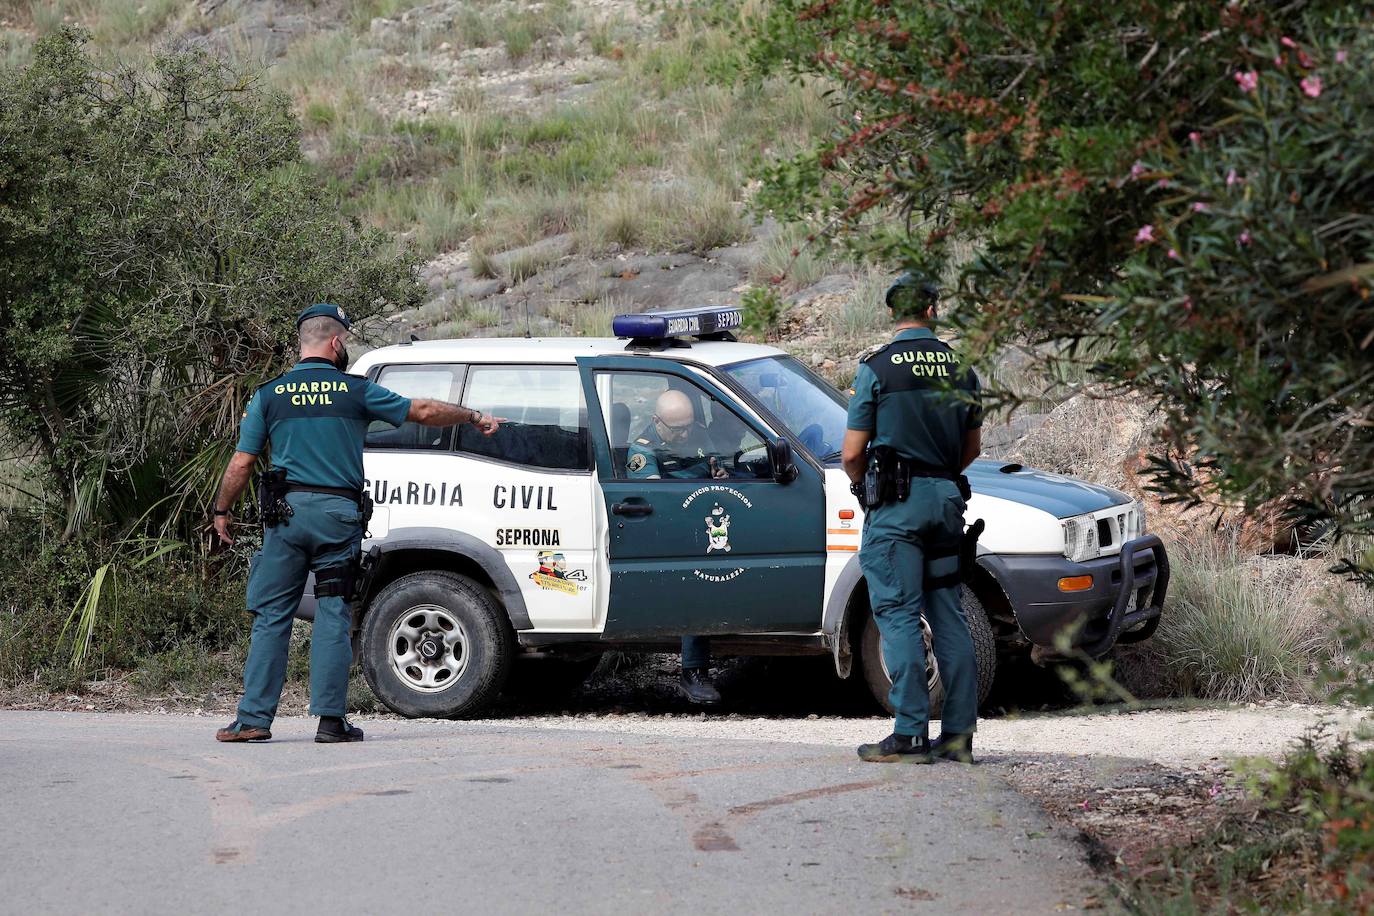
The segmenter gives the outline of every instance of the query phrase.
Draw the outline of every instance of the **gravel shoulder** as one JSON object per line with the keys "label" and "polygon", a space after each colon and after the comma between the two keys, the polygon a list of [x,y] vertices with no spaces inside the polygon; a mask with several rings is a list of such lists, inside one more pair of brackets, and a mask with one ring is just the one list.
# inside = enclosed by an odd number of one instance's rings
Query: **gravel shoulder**
{"label": "gravel shoulder", "polygon": [[[1362,717],[1358,712],[1303,705],[1255,706],[1241,708],[1220,706],[1188,709],[1159,709],[1089,714],[1073,712],[980,720],[975,744],[980,756],[988,762],[1012,762],[1023,757],[1045,755],[1068,757],[1118,758],[1177,766],[1225,763],[1239,758],[1278,756],[1320,718],[1330,721],[1334,732],[1354,732]],[[506,720],[507,726],[544,729],[596,729],[633,735],[718,740],[751,740],[847,747],[878,738],[888,731],[886,719],[809,716],[805,718],[746,717],[741,715],[609,713],[573,715],[530,715]],[[932,734],[938,733],[938,724],[932,724]]]}

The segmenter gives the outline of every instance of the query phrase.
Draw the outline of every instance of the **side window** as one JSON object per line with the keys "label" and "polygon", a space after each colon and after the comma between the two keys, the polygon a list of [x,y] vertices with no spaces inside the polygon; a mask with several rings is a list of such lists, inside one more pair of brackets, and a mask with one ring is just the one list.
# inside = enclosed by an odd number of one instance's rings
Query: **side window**
{"label": "side window", "polygon": [[590,470],[590,454],[585,405],[578,373],[575,366],[471,366],[463,404],[506,420],[497,433],[489,437],[471,425],[459,427],[457,448],[465,453],[532,467],[568,470]]}
{"label": "side window", "polygon": [[[423,398],[457,402],[462,390],[465,367],[457,365],[393,365],[382,368],[376,379],[376,383],[409,398]],[[364,445],[371,449],[422,449],[449,450],[452,446],[454,427],[430,427],[411,422],[394,427],[383,421],[377,420],[370,423]]]}
{"label": "side window", "polygon": [[603,400],[616,477],[638,479],[772,478],[773,474],[764,439],[727,405],[718,401],[695,383],[674,375],[646,372],[603,372],[597,390],[605,393]]}

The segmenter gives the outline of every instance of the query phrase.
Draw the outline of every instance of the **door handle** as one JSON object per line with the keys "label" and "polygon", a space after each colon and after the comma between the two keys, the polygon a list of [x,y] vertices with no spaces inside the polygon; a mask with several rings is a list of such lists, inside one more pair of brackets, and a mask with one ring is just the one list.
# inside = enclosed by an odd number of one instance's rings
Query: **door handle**
{"label": "door handle", "polygon": [[631,517],[636,516],[646,516],[653,513],[653,509],[652,505],[642,502],[630,502],[626,501],[612,504],[611,509],[612,513],[616,515]]}

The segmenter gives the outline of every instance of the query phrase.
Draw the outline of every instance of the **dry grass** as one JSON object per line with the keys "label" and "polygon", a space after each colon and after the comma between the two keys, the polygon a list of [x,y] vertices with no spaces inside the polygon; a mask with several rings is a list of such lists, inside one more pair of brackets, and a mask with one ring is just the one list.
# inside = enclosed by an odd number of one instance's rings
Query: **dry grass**
{"label": "dry grass", "polygon": [[581,249],[589,253],[605,253],[619,248],[659,251],[690,251],[698,254],[734,243],[744,237],[746,228],[728,191],[716,185],[691,183],[662,188],[635,185],[608,194],[589,209],[587,223],[581,235]]}
{"label": "dry grass", "polygon": [[1121,487],[1131,481],[1136,460],[1151,442],[1153,429],[1148,408],[1142,402],[1130,399],[1095,396],[1090,392],[1074,396],[1056,407],[1042,425],[1028,434],[1007,457],[1030,466],[1108,486]]}
{"label": "dry grass", "polygon": [[1220,700],[1311,699],[1317,675],[1336,647],[1329,610],[1343,598],[1352,598],[1339,580],[1325,573],[1323,564],[1288,557],[1247,555],[1233,540],[1200,535],[1171,545],[1172,577],[1167,608],[1148,651],[1156,657],[1175,693]]}

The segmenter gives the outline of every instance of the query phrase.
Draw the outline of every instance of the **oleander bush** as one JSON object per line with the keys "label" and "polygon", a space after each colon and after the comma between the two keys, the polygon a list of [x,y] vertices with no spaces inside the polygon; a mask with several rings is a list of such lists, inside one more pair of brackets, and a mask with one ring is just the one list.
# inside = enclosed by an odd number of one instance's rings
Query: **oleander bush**
{"label": "oleander bush", "polygon": [[[833,83],[832,108],[849,122],[841,133],[765,169],[757,207],[800,221],[857,254],[929,271],[945,280],[965,349],[991,357],[1010,344],[1048,345],[1051,360],[1075,362],[1112,390],[1139,395],[1164,415],[1167,447],[1155,455],[1154,483],[1171,498],[1252,507],[1283,498],[1306,524],[1329,522],[1343,535],[1368,534],[1374,518],[1374,308],[1374,80],[1374,26],[1365,4],[1341,0],[1167,4],[1138,0],[1106,5],[1025,0],[941,0],[909,5],[867,0],[776,0],[754,33],[753,60],[763,68]],[[1346,572],[1374,577],[1374,554],[1350,552]]]}

